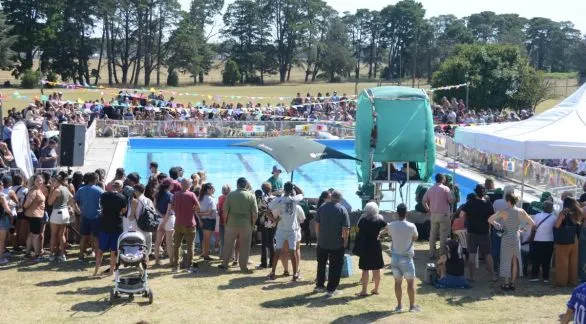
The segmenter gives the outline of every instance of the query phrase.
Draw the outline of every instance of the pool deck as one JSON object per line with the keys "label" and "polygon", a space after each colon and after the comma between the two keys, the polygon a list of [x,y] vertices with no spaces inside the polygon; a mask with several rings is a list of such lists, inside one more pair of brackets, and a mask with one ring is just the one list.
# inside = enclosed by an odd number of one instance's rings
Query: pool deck
{"label": "pool deck", "polygon": [[85,162],[83,167],[76,168],[75,171],[87,172],[91,172],[101,168],[106,170],[107,177],[108,181],[114,178],[116,168],[122,167],[124,163],[124,158],[128,143],[128,138],[111,139],[113,138],[96,137],[85,157]]}
{"label": "pool deck", "polygon": [[[88,172],[94,171],[99,168],[105,169],[107,174],[107,180],[109,181],[113,179],[117,168],[123,167],[125,155],[128,145],[128,138],[119,138],[117,139],[98,137],[93,142],[85,158],[85,166],[74,169],[77,171]],[[488,176],[476,170],[465,168],[461,168],[456,170],[458,174],[483,184]],[[530,202],[539,200],[542,192],[530,187],[525,187],[524,201]],[[507,185],[512,185],[517,188],[520,188],[520,184],[505,179],[499,178],[495,180],[495,186],[501,188]],[[442,167],[447,168],[448,161],[444,157],[437,155],[436,164]]]}

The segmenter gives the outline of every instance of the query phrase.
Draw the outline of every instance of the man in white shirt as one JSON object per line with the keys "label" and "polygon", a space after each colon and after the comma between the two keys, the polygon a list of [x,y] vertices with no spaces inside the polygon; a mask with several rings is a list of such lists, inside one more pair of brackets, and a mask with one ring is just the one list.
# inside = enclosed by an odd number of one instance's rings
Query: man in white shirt
{"label": "man in white shirt", "polygon": [[275,235],[275,253],[272,265],[272,270],[268,277],[269,280],[274,280],[276,268],[281,251],[286,241],[289,249],[289,256],[291,260],[294,274],[292,280],[297,281],[299,277],[297,260],[295,256],[295,252],[297,248],[297,234],[300,227],[296,218],[297,204],[304,199],[302,190],[288,181],[284,186],[284,195],[273,200],[269,203],[269,207],[273,213],[277,218],[272,220],[277,222],[277,227]]}
{"label": "man in white shirt", "polygon": [[546,200],[543,205],[543,209],[544,211],[534,216],[534,221],[536,229],[535,235],[532,244],[533,251],[532,258],[532,269],[530,282],[539,282],[538,274],[541,268],[543,282],[549,282],[551,260],[554,249],[554,239],[553,230],[557,217],[553,210],[553,201]]}
{"label": "man in white shirt", "polygon": [[407,281],[407,289],[410,305],[409,312],[420,312],[419,306],[415,305],[415,290],[414,286],[415,272],[415,267],[413,259],[414,255],[414,243],[418,237],[418,232],[416,226],[412,223],[406,220],[407,208],[405,204],[399,204],[397,207],[398,220],[388,224],[388,232],[392,239],[392,243],[390,251],[392,260],[392,270],[395,280],[395,293],[397,301],[397,306],[394,312],[402,312],[402,281],[404,277]]}

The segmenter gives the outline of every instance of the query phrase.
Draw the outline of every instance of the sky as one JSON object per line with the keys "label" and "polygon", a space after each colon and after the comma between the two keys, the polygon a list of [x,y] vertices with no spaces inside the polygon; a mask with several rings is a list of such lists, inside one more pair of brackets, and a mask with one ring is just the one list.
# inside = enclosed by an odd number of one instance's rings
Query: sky
{"label": "sky", "polygon": [[[582,34],[586,33],[586,19],[583,17],[586,12],[586,0],[529,0],[417,0],[421,2],[426,10],[426,17],[431,17],[446,14],[452,14],[460,18],[484,11],[492,11],[498,14],[511,13],[516,13],[525,18],[544,17],[557,21],[572,21]],[[374,10],[379,10],[389,4],[395,4],[399,0],[326,0],[327,3],[341,13],[345,11],[355,12],[357,9],[364,8]],[[184,9],[188,10],[191,0],[179,0]],[[225,7],[234,1],[232,0],[225,0]]]}

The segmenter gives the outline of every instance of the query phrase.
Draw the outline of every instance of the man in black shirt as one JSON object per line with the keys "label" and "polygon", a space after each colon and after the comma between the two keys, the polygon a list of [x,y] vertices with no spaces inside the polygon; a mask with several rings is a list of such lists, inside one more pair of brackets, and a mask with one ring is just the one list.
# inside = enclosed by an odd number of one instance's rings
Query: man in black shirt
{"label": "man in black shirt", "polygon": [[99,234],[99,248],[97,252],[94,276],[97,276],[103,257],[104,252],[110,250],[110,276],[115,268],[117,248],[117,242],[119,237],[123,231],[123,215],[125,215],[127,207],[127,201],[125,197],[122,193],[123,183],[120,179],[113,182],[112,191],[104,192],[100,198],[100,203],[102,207],[101,224],[101,231]]}
{"label": "man in black shirt", "polygon": [[474,272],[476,256],[477,251],[485,257],[486,263],[490,274],[493,275],[493,260],[490,251],[490,239],[488,218],[494,214],[494,210],[492,204],[484,200],[486,190],[482,184],[478,184],[475,189],[475,198],[466,202],[461,211],[462,217],[465,217],[467,232],[467,249],[469,253],[469,277],[470,281],[474,281]]}

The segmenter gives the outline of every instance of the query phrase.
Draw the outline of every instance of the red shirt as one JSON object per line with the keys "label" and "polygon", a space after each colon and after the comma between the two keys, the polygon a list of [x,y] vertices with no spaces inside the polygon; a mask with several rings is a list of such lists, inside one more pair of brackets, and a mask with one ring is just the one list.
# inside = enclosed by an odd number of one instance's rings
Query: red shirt
{"label": "red shirt", "polygon": [[225,195],[221,195],[218,199],[218,211],[220,219],[220,225],[225,225],[225,221],[226,221],[223,217],[224,208],[223,208],[226,197]]}
{"label": "red shirt", "polygon": [[194,193],[189,191],[181,191],[177,192],[173,195],[172,202],[173,210],[175,211],[176,219],[176,224],[182,225],[188,228],[192,228],[196,226],[196,223],[194,215],[194,207],[199,205],[198,199]]}
{"label": "red shirt", "polygon": [[178,180],[174,180],[173,179],[172,184],[170,187],[170,192],[173,194],[177,193],[182,191],[182,187],[180,182]]}

